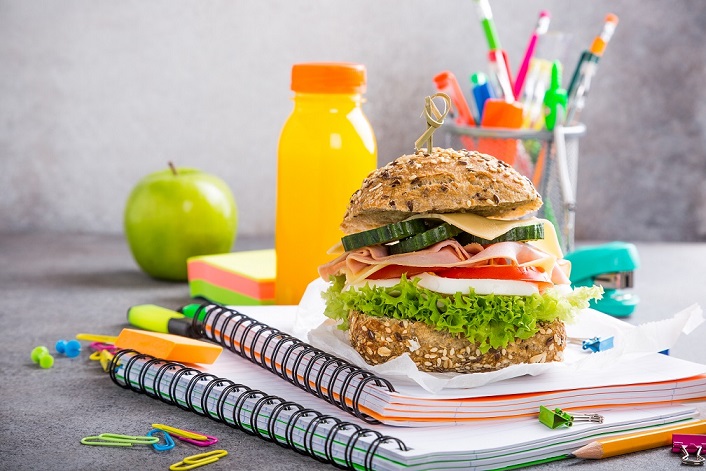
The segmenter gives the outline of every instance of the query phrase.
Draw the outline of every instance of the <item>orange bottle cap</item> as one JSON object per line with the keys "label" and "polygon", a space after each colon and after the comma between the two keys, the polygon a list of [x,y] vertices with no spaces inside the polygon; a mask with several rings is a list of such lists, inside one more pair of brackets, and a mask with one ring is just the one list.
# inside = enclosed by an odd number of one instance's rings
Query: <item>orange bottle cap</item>
{"label": "orange bottle cap", "polygon": [[365,91],[366,79],[366,70],[364,65],[353,63],[302,63],[293,65],[291,79],[291,88],[294,92],[309,93],[350,94],[360,94]]}

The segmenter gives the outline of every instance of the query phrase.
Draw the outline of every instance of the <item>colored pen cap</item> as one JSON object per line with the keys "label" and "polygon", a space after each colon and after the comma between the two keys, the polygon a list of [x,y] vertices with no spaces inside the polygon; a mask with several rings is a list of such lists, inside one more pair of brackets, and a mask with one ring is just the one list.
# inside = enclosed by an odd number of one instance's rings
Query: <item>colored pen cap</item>
{"label": "colored pen cap", "polygon": [[470,81],[474,86],[486,84],[488,82],[487,77],[484,73],[480,72],[476,72],[478,73],[473,73],[470,77]]}
{"label": "colored pen cap", "polygon": [[366,82],[366,70],[364,65],[355,63],[302,63],[293,65],[291,75],[291,88],[294,92],[309,93],[340,94],[360,94],[365,92]]}
{"label": "colored pen cap", "polygon": [[601,56],[602,55],[618,24],[619,20],[616,14],[609,13],[606,17],[601,34],[594,39],[589,50],[592,53],[597,56]]}

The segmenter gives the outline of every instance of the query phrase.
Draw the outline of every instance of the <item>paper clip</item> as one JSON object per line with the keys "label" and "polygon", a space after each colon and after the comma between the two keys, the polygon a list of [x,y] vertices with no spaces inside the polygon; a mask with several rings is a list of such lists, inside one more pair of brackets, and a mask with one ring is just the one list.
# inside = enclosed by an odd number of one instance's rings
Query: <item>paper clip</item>
{"label": "paper clip", "polygon": [[571,427],[576,422],[582,422],[603,423],[604,419],[603,416],[596,414],[570,414],[558,408],[552,410],[544,406],[540,406],[539,421],[551,429],[555,429],[562,426]]}
{"label": "paper clip", "polygon": [[76,334],[75,338],[79,340],[89,341],[94,342],[98,342],[114,344],[117,340],[118,336],[113,336],[94,334],[84,333]]}
{"label": "paper clip", "polygon": [[688,434],[673,434],[672,437],[673,444],[672,448],[672,452],[677,453],[682,453],[681,462],[686,465],[697,466],[703,465],[706,460],[704,456],[701,455],[701,451],[706,447],[706,435]]}
{"label": "paper clip", "polygon": [[165,431],[157,429],[151,429],[147,434],[147,436],[153,436],[156,434],[161,434],[164,438],[165,444],[160,444],[159,442],[152,444],[155,451],[166,451],[171,449],[175,447],[175,443],[171,436]]}
{"label": "paper clip", "polygon": [[141,436],[132,436],[110,433],[104,433],[99,435],[81,438],[80,444],[95,446],[119,446],[124,447],[136,445],[153,445],[159,441],[159,437]]}
{"label": "paper clip", "polygon": [[99,361],[101,365],[104,372],[108,372],[110,370],[110,366],[114,357],[114,353],[108,350],[102,350],[99,355]]}
{"label": "paper clip", "polygon": [[115,345],[111,343],[99,342],[96,341],[89,344],[89,348],[95,351],[95,352],[99,352],[105,350],[107,350],[111,352],[111,353],[115,353],[118,349]]}
{"label": "paper clip", "polygon": [[197,446],[204,447],[212,445],[219,441],[216,437],[206,435],[161,424],[152,424],[153,428],[164,431],[178,439]]}
{"label": "paper clip", "polygon": [[169,471],[181,471],[193,469],[197,467],[203,466],[217,461],[221,458],[227,456],[228,452],[225,450],[214,450],[209,452],[193,455],[186,457],[181,461],[170,466]]}
{"label": "paper clip", "polygon": [[583,350],[590,350],[594,353],[608,350],[614,347],[614,336],[604,338],[594,337],[586,339],[584,338],[569,338],[569,342],[576,344],[580,344]]}

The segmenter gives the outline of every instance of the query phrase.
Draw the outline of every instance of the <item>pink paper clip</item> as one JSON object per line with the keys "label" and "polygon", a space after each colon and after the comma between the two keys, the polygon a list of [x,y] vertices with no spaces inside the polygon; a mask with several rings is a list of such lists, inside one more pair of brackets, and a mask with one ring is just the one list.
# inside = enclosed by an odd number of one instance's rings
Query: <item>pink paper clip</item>
{"label": "pink paper clip", "polygon": [[214,444],[218,442],[218,440],[216,437],[205,435],[207,439],[203,440],[183,437],[177,435],[176,438],[183,441],[187,442],[200,447],[206,447]]}
{"label": "pink paper clip", "polygon": [[92,342],[89,346],[92,350],[97,351],[99,352],[104,350],[108,350],[109,352],[114,354],[118,349],[114,344],[99,342],[95,341],[97,342]]}

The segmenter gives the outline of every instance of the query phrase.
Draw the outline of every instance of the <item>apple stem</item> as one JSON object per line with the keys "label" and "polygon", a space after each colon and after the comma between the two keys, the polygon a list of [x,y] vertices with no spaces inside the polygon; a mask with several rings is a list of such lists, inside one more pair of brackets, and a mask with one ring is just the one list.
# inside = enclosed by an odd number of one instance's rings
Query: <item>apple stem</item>
{"label": "apple stem", "polygon": [[168,161],[168,165],[172,172],[174,176],[177,176],[178,174],[177,170],[173,163],[170,161]]}

